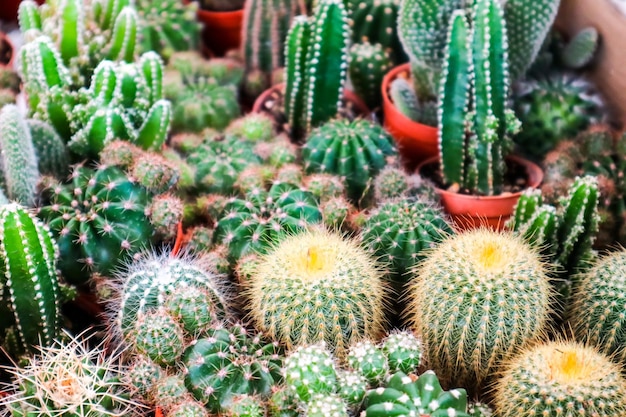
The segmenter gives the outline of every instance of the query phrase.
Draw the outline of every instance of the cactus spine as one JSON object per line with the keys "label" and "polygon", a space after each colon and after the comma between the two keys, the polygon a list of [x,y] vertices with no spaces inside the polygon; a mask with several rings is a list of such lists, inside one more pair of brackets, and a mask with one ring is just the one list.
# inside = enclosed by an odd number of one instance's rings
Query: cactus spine
{"label": "cactus spine", "polygon": [[354,87],[355,92],[363,99],[365,103],[371,110],[380,107],[382,100],[382,96],[381,87],[383,78],[388,71],[392,68],[392,62],[388,52],[384,50],[380,44],[360,43],[354,43],[350,50],[349,66],[348,70],[350,79]]}

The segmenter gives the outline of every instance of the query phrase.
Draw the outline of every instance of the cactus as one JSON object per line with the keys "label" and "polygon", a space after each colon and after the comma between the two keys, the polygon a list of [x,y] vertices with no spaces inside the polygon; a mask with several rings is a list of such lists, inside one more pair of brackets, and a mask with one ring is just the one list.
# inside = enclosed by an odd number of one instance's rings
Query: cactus
{"label": "cactus", "polygon": [[298,409],[299,405],[297,396],[290,390],[284,387],[274,388],[274,391],[268,401],[268,412],[271,417],[299,417],[300,415]]}
{"label": "cactus", "polygon": [[346,404],[337,394],[316,394],[306,404],[306,410],[303,415],[306,417],[347,417],[349,416]]}
{"label": "cactus", "polygon": [[122,381],[143,400],[148,400],[149,395],[153,390],[157,383],[161,380],[163,373],[161,367],[146,357],[138,355],[133,358],[133,359]]}
{"label": "cactus", "polygon": [[575,342],[561,341],[543,343],[523,351],[507,365],[502,377],[494,388],[494,402],[496,415],[504,417],[527,417],[539,415],[600,415],[604,416],[621,415],[626,412],[626,382],[620,373],[620,369],[607,357],[594,349]]}
{"label": "cactus", "polygon": [[364,400],[364,417],[379,417],[393,415],[413,415],[417,416],[426,415],[434,417],[470,417],[466,412],[467,402],[467,395],[465,389],[453,389],[449,391],[444,391],[441,386],[437,377],[433,371],[427,371],[416,379],[401,372],[395,373],[383,387],[368,391]]}
{"label": "cactus", "polygon": [[184,348],[184,335],[183,330],[176,320],[168,314],[165,310],[154,309],[138,315],[133,330],[128,334],[126,339],[135,351],[147,357],[158,365],[165,366],[175,364],[182,355]]}
{"label": "cactus", "polygon": [[348,73],[355,91],[359,97],[363,99],[366,105],[371,109],[375,109],[380,107],[382,103],[382,97],[381,86],[384,75],[392,68],[393,64],[389,55],[380,44],[376,43],[372,44],[368,43],[354,43],[350,49]]}
{"label": "cactus", "polygon": [[106,144],[100,153],[100,162],[103,164],[117,166],[128,171],[135,161],[137,157],[143,155],[143,151],[135,145],[123,140],[115,140]]}
{"label": "cactus", "polygon": [[242,42],[243,48],[242,52],[245,63],[246,80],[244,84],[246,89],[254,97],[272,85],[277,71],[281,71],[285,60],[283,47],[291,22],[295,16],[307,14],[304,0],[282,0],[277,2],[265,0],[251,0],[244,3],[243,37]]}
{"label": "cactus", "polygon": [[266,343],[261,335],[252,335],[242,326],[238,324],[230,327],[215,326],[208,331],[206,336],[194,342],[185,352],[183,361],[187,369],[185,377],[185,383],[189,390],[198,400],[203,402],[211,412],[216,413],[224,410],[237,395],[246,394],[266,397],[270,395],[271,387],[281,381],[282,353],[278,343]]}
{"label": "cactus", "polygon": [[389,91],[389,95],[397,110],[406,117],[414,121],[430,126],[437,126],[437,103],[433,101],[427,101],[419,99],[410,83],[404,78],[399,77],[393,80],[390,85]]}
{"label": "cactus", "polygon": [[472,417],[493,417],[493,410],[486,404],[478,402],[468,404],[468,414]]}
{"label": "cactus", "polygon": [[200,26],[196,21],[197,3],[184,4],[176,0],[167,0],[156,3],[150,0],[139,0],[135,2],[141,28],[139,36],[140,50],[144,52],[155,51],[167,60],[176,51],[195,50],[200,31]]}
{"label": "cactus", "polygon": [[337,385],[337,370],[332,356],[323,342],[311,345],[303,345],[297,348],[285,358],[284,369],[284,376],[285,382],[288,392],[294,394],[302,402],[307,402],[317,394],[329,394],[335,392]]}
{"label": "cactus", "polygon": [[441,209],[432,204],[419,199],[411,198],[389,200],[373,210],[363,225],[361,239],[369,250],[387,264],[390,276],[395,282],[406,283],[410,277],[410,272],[419,262],[425,258],[425,254],[430,247],[440,242],[453,233],[453,229],[447,221]]}
{"label": "cactus", "polygon": [[227,407],[225,415],[229,417],[265,417],[266,415],[264,406],[260,399],[256,397],[244,394],[240,396],[235,397]]}
{"label": "cactus", "polygon": [[593,27],[585,27],[575,34],[563,48],[560,52],[560,58],[564,66],[573,69],[579,69],[584,67],[592,61],[598,49],[600,36],[597,30]]}
{"label": "cactus", "polygon": [[241,195],[246,195],[247,193],[252,192],[256,189],[266,189],[270,186],[275,175],[275,172],[272,168],[265,165],[250,165],[239,174],[236,182],[235,183],[235,187]]}
{"label": "cactus", "polygon": [[62,139],[50,124],[36,119],[28,119],[27,122],[30,132],[37,159],[38,170],[41,175],[51,175],[57,178],[66,178],[70,172],[69,161],[69,153],[67,148]]}
{"label": "cactus", "polygon": [[179,404],[191,401],[193,401],[193,397],[188,391],[185,385],[185,382],[182,376],[176,373],[166,375],[157,382],[150,396],[151,402],[159,405],[166,413],[175,408]]}
{"label": "cactus", "polygon": [[346,239],[337,234],[321,230],[312,230],[286,238],[260,261],[251,279],[248,290],[250,316],[257,327],[283,343],[290,349],[297,345],[322,341],[326,342],[329,348],[340,357],[345,355],[349,346],[354,342],[367,339],[376,339],[383,330],[387,291],[381,279],[381,272],[369,255],[354,242]]}
{"label": "cactus", "polygon": [[177,52],[172,55],[165,69],[164,80],[164,95],[168,97],[177,95],[179,90],[183,88],[187,85],[193,85],[200,81],[207,82],[223,86],[238,86],[243,76],[243,70],[242,65],[239,60],[231,58],[213,58],[209,60],[205,59],[199,51],[186,51],[184,52]]}
{"label": "cactus", "polygon": [[150,200],[151,196],[144,188],[134,183],[118,168],[102,166],[96,170],[78,165],[71,174],[71,183],[64,185],[54,185],[45,191],[48,204],[40,208],[38,214],[48,225],[57,239],[61,255],[59,262],[59,267],[65,278],[72,283],[84,283],[93,272],[107,274],[137,252],[152,239],[153,229],[145,212]]}
{"label": "cactus", "polygon": [[320,204],[320,209],[322,216],[324,225],[325,225],[331,230],[341,230],[344,226],[348,228],[347,220],[356,210],[354,206],[343,196],[331,198]]}
{"label": "cactus", "polygon": [[0,165],[1,169],[0,176],[8,198],[28,206],[33,206],[35,202],[35,193],[39,176],[39,172],[36,151],[33,143],[33,139],[28,125],[17,106],[13,105],[5,105],[0,111]]}
{"label": "cactus", "polygon": [[345,178],[347,195],[351,199],[357,203],[362,197],[370,180],[387,164],[389,158],[397,154],[390,135],[380,126],[362,119],[351,122],[339,119],[328,122],[311,132],[302,150],[302,157],[307,173],[320,172],[335,174]]}
{"label": "cactus", "polygon": [[16,417],[29,415],[36,416],[50,415],[68,417],[94,415],[103,416],[136,415],[137,403],[130,399],[121,382],[123,371],[117,365],[119,355],[106,355],[102,346],[90,348],[85,341],[68,335],[69,340],[49,347],[40,347],[39,353],[28,359],[28,363],[25,367],[7,369],[14,376],[13,381],[7,388],[12,394],[0,398],[3,410]]}
{"label": "cactus", "polygon": [[409,374],[413,373],[421,363],[423,347],[420,341],[410,331],[396,331],[389,334],[381,343],[381,348],[387,357],[390,373],[402,372]]}
{"label": "cactus", "polygon": [[232,121],[225,130],[225,134],[230,134],[238,137],[246,141],[258,143],[261,142],[268,142],[276,135],[273,119],[264,113],[251,113]]}
{"label": "cactus", "polygon": [[333,198],[341,197],[345,191],[345,187],[340,176],[322,173],[320,174],[313,174],[306,177],[302,180],[304,187],[316,197],[319,201],[327,201]]}
{"label": "cactus", "polygon": [[133,164],[130,168],[130,173],[133,179],[139,184],[144,187],[150,192],[156,194],[164,193],[172,188],[177,182],[180,174],[175,166],[165,158],[157,153],[147,152],[136,157]]}
{"label": "cactus", "polygon": [[358,408],[360,405],[367,391],[368,385],[367,379],[358,371],[337,371],[337,393],[339,397],[345,401],[349,408]]}
{"label": "cactus", "polygon": [[165,300],[165,310],[180,324],[187,335],[197,335],[224,318],[221,306],[215,302],[208,289],[194,286],[194,291],[190,292],[188,288],[182,286],[174,289],[167,296]]}
{"label": "cactus", "polygon": [[50,346],[59,334],[61,313],[60,308],[61,295],[56,270],[56,262],[60,252],[49,230],[25,208],[16,203],[0,205],[0,285],[3,291],[2,301],[0,305],[3,311],[2,329],[7,331],[6,339],[15,336],[15,351],[10,354],[20,354],[24,352],[35,352],[35,346]]}
{"label": "cactus", "polygon": [[180,198],[172,194],[162,194],[154,198],[147,210],[151,223],[155,230],[155,232],[165,240],[172,240],[176,238],[178,231],[178,225],[183,220],[184,208],[184,203]]}
{"label": "cactus", "polygon": [[413,329],[423,340],[430,365],[446,383],[470,387],[482,386],[503,361],[509,360],[515,351],[538,338],[546,329],[553,293],[547,274],[547,267],[542,262],[537,250],[519,238],[509,233],[492,231],[485,229],[477,229],[450,237],[436,247],[415,272],[415,276],[407,290],[407,299],[411,300],[405,313],[412,323]]}
{"label": "cactus", "polygon": [[196,401],[188,400],[180,403],[173,407],[169,412],[167,417],[209,417],[209,414],[202,404]]}
{"label": "cactus", "polygon": [[284,105],[285,112],[293,137],[299,139],[316,126],[329,120],[337,114],[343,94],[344,85],[347,74],[347,62],[350,34],[345,7],[340,0],[320,0],[317,4],[310,21],[303,16],[299,16],[294,19],[285,43],[286,68],[285,75],[286,83]]}
{"label": "cactus", "polygon": [[228,245],[229,256],[232,261],[239,259],[243,255],[254,253],[264,253],[275,244],[282,235],[294,233],[303,229],[309,225],[321,222],[321,215],[316,201],[312,194],[288,183],[275,183],[268,192],[262,189],[256,189],[248,193],[245,199],[233,198],[229,200],[224,209],[224,214],[218,222],[215,230],[214,241]]}
{"label": "cactus", "polygon": [[371,341],[361,341],[351,346],[348,352],[347,359],[348,364],[351,368],[360,372],[365,377],[369,384],[374,385],[383,381],[387,375],[389,368],[386,356],[382,350]]}

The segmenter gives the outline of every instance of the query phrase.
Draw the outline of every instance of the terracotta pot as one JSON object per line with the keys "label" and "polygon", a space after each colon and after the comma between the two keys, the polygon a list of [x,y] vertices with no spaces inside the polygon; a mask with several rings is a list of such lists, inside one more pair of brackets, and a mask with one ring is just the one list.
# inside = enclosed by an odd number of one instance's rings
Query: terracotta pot
{"label": "terracotta pot", "polygon": [[[14,22],[12,21],[17,21],[18,10],[21,0],[2,0],[2,4],[0,7],[0,20],[9,21]],[[36,0],[39,5],[43,4],[46,0]]]}
{"label": "terracotta pot", "polygon": [[229,50],[239,48],[241,44],[241,38],[243,15],[243,9],[225,12],[221,12],[198,9],[197,14],[197,20],[204,24],[201,35],[204,45],[211,51],[213,56],[223,56]]}
{"label": "terracotta pot", "polygon": [[396,67],[387,73],[383,79],[382,86],[383,107],[384,119],[384,126],[394,139],[404,165],[407,169],[412,171],[419,163],[438,154],[438,132],[437,127],[430,126],[411,120],[400,112],[393,103],[388,93],[391,82],[403,73],[410,73],[410,64],[406,63]]}
{"label": "terracotta pot", "polygon": [[0,31],[0,67],[14,68],[15,59],[17,52],[12,42],[6,33]]}
{"label": "terracotta pot", "polygon": [[[496,230],[503,230],[506,222],[513,213],[516,204],[523,191],[495,196],[476,196],[456,193],[437,188],[436,191],[440,197],[441,204],[459,229],[466,230],[486,226]],[[508,156],[508,160],[524,167],[527,175],[527,188],[537,188],[543,179],[543,171],[539,166],[528,160],[515,156]],[[439,163],[439,157],[437,156],[424,161],[418,166],[417,171],[421,174],[425,167]]]}

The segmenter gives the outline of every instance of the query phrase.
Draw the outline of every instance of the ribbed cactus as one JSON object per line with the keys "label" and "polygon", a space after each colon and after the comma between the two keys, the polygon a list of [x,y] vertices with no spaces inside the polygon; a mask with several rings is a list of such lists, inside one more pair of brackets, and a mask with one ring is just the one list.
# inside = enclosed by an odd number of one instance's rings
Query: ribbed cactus
{"label": "ribbed cactus", "polygon": [[507,109],[509,82],[507,62],[508,47],[507,34],[500,3],[495,0],[477,0],[472,10],[472,28],[463,11],[454,12],[451,20],[440,91],[439,114],[438,120],[440,164],[444,183],[448,185],[456,184],[474,194],[487,195],[498,195],[502,190],[506,167],[504,159],[511,149],[510,134],[515,133],[519,127],[511,110]]}
{"label": "ribbed cactus", "polygon": [[435,248],[419,267],[415,269],[415,276],[406,293],[409,304],[405,313],[413,324],[413,328],[423,341],[430,365],[447,384],[475,387],[487,382],[503,361],[509,360],[516,350],[537,339],[546,329],[553,293],[547,274],[547,269],[536,250],[520,238],[508,233],[479,229],[450,237]]}
{"label": "ribbed cactus", "polygon": [[258,263],[250,282],[248,292],[250,316],[258,328],[290,348],[303,344],[324,341],[331,350],[341,357],[345,355],[349,346],[354,342],[366,339],[377,339],[383,330],[387,291],[382,281],[381,271],[370,256],[354,242],[346,239],[337,234],[320,230],[307,231],[284,239]]}
{"label": "ribbed cactus", "polygon": [[363,119],[358,119],[351,122],[343,119],[337,119],[326,123],[314,130],[308,135],[306,143],[302,149],[302,157],[307,173],[318,172],[335,174],[345,179],[347,196],[357,203],[362,198],[369,182],[397,153],[391,137],[381,126]]}
{"label": "ribbed cactus", "polygon": [[77,166],[71,176],[71,181],[68,185],[54,184],[44,191],[47,205],[40,208],[38,214],[49,226],[58,241],[61,255],[58,265],[67,281],[74,283],[85,283],[93,272],[108,274],[143,248],[152,240],[153,229],[145,212],[152,196],[142,187],[134,183],[119,168],[103,166],[95,170],[84,166]]}
{"label": "ribbed cactus", "polygon": [[312,194],[288,183],[275,183],[268,192],[262,189],[256,189],[248,193],[244,199],[236,198],[230,199],[224,209],[224,214],[218,222],[215,230],[214,239],[215,243],[223,243],[227,245],[231,260],[235,261],[243,255],[250,253],[265,253],[284,236],[304,229],[309,225],[321,222],[321,215],[316,200]]}
{"label": "ribbed cactus", "polygon": [[395,373],[399,371],[409,374],[414,372],[421,363],[423,347],[419,340],[412,332],[406,331],[395,331],[389,334],[381,343],[382,350],[386,354],[389,367],[391,373]]}
{"label": "ribbed cactus", "polygon": [[373,342],[365,340],[356,343],[350,346],[347,357],[347,362],[350,367],[363,375],[370,384],[374,385],[381,382],[386,378],[389,371],[389,365],[386,356],[380,347],[375,345]]}
{"label": "ribbed cactus", "polygon": [[343,97],[343,90],[348,68],[347,58],[350,39],[350,30],[344,5],[340,0],[321,0],[317,3],[312,17],[308,19],[301,15],[294,19],[285,43],[285,54],[286,58],[284,108],[293,137],[300,138],[314,127],[328,120],[336,115]]}
{"label": "ribbed cactus", "polygon": [[62,139],[50,124],[36,119],[28,119],[27,122],[30,132],[37,159],[38,170],[41,175],[52,175],[60,179],[65,178],[71,171],[69,164],[69,152],[66,145]]}
{"label": "ribbed cactus", "polygon": [[392,68],[393,64],[389,55],[380,44],[360,43],[354,43],[350,49],[348,73],[355,91],[359,97],[363,99],[366,105],[371,109],[376,109],[382,105],[382,96],[381,87],[383,78],[388,71]]}
{"label": "ribbed cactus", "polygon": [[224,415],[228,417],[265,417],[266,415],[264,403],[260,397],[244,394],[239,396],[234,397],[226,409]]}
{"label": "ribbed cactus", "polygon": [[157,364],[163,366],[174,365],[181,356],[184,349],[184,335],[183,330],[176,320],[168,314],[166,310],[162,309],[153,309],[137,315],[137,320],[132,331],[130,331],[126,338],[132,348],[137,352],[144,355]]}
{"label": "ribbed cactus", "polygon": [[204,402],[207,408],[214,413],[224,410],[237,395],[245,394],[269,397],[272,387],[282,380],[281,371],[283,360],[281,348],[276,342],[266,342],[261,334],[252,334],[240,324],[228,327],[217,325],[207,331],[206,336],[194,342],[185,352],[183,361],[187,370],[184,383],[198,400]]}
{"label": "ribbed cactus", "polygon": [[303,416],[308,417],[349,417],[346,403],[336,394],[316,394],[307,402]]}
{"label": "ribbed cactus", "polygon": [[175,405],[168,413],[167,416],[170,417],[209,417],[209,414],[205,407],[200,402],[188,400]]}
{"label": "ribbed cactus", "polygon": [[311,345],[303,345],[297,348],[285,358],[284,367],[284,374],[285,384],[288,391],[297,397],[299,401],[307,403],[315,394],[329,394],[335,392],[337,385],[337,371],[335,362],[331,354],[327,349],[324,343],[319,343]]}
{"label": "ribbed cactus", "polygon": [[376,207],[363,225],[361,237],[366,247],[387,264],[391,279],[403,283],[410,279],[410,272],[424,257],[430,247],[440,242],[453,233],[453,229],[447,221],[442,211],[433,204],[420,199],[408,198],[388,201]]}
{"label": "ribbed cactus", "polygon": [[363,399],[367,391],[368,385],[368,381],[359,371],[349,370],[348,371],[342,370],[337,371],[337,394],[351,409],[360,407]]}
{"label": "ribbed cactus", "polygon": [[284,64],[284,45],[291,22],[295,16],[306,14],[306,6],[304,0],[282,0],[278,1],[260,0],[252,0],[244,2],[244,18],[242,35],[243,55],[245,63],[246,79],[245,84],[246,88],[254,97],[274,83],[276,72],[281,71]]}
{"label": "ribbed cactus", "polygon": [[611,362],[610,358],[591,348],[578,343],[565,341],[546,342],[520,352],[518,356],[509,363],[494,388],[494,402],[496,415],[504,417],[526,417],[542,415],[551,416],[595,416],[616,416],[626,414],[626,383],[617,365]]}
{"label": "ribbed cactus", "polygon": [[368,391],[364,400],[364,417],[382,417],[392,415],[407,415],[441,417],[470,417],[466,412],[467,404],[467,395],[465,389],[453,389],[449,391],[444,391],[441,386],[437,377],[433,371],[428,371],[418,377],[407,375],[401,372],[395,373],[383,387]]}
{"label": "ribbed cactus", "polygon": [[0,206],[0,284],[3,294],[1,303],[3,314],[1,325],[3,331],[12,334],[17,345],[13,349],[9,348],[10,354],[19,354],[26,351],[33,352],[36,346],[50,346],[59,333],[61,316],[60,307],[61,295],[56,270],[56,263],[59,253],[58,248],[49,230],[25,208],[17,204],[5,204]]}
{"label": "ribbed cactus", "polygon": [[136,355],[133,359],[126,371],[124,378],[121,380],[140,398],[146,400],[158,382],[163,377],[163,372],[160,366],[156,364],[151,360],[144,356]]}

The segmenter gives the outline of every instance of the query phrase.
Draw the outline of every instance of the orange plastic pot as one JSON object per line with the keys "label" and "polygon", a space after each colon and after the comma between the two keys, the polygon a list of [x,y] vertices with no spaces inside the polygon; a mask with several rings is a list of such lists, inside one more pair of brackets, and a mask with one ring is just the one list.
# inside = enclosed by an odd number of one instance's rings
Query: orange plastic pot
{"label": "orange plastic pot", "polygon": [[202,40],[204,44],[211,52],[213,56],[223,56],[228,50],[240,48],[241,43],[241,39],[243,16],[243,9],[225,12],[212,11],[197,9],[197,20],[204,24],[202,31]]}
{"label": "orange plastic pot", "polygon": [[[467,230],[482,227],[488,227],[494,230],[503,230],[506,222],[512,215],[516,204],[523,191],[492,196],[476,196],[451,192],[443,189],[436,188],[436,192],[440,196],[440,200],[443,207],[460,230]],[[506,159],[523,167],[527,176],[527,188],[537,188],[543,179],[543,171],[539,166],[528,160],[515,156],[510,156]],[[421,162],[417,169],[420,175],[427,166],[439,163],[439,157],[437,156]]]}
{"label": "orange plastic pot", "polygon": [[438,132],[437,127],[429,126],[412,120],[404,115],[396,108],[389,95],[389,89],[392,81],[396,79],[401,73],[410,73],[410,64],[406,63],[396,67],[387,73],[383,79],[382,87],[384,126],[394,139],[403,163],[406,168],[411,171],[421,162],[438,154]]}

